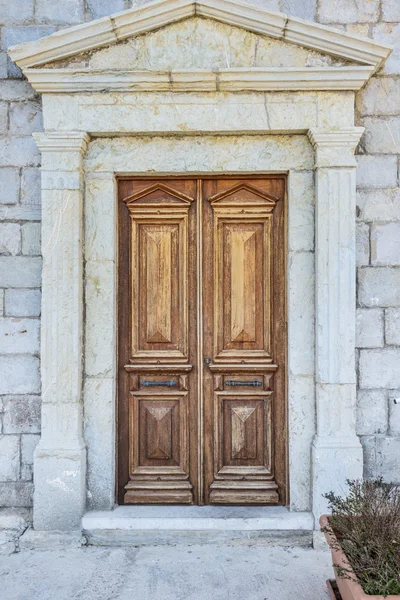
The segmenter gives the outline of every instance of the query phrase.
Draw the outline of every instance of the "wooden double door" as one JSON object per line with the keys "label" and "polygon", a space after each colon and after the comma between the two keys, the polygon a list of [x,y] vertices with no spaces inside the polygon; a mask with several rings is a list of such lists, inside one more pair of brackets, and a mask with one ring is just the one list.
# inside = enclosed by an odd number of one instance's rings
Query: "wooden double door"
{"label": "wooden double door", "polygon": [[287,480],[285,369],[286,343],[285,279],[285,231],[284,224],[285,178],[281,176],[232,178],[125,178],[119,180],[119,281],[118,308],[119,318],[118,453],[118,502],[148,504],[287,504]]}

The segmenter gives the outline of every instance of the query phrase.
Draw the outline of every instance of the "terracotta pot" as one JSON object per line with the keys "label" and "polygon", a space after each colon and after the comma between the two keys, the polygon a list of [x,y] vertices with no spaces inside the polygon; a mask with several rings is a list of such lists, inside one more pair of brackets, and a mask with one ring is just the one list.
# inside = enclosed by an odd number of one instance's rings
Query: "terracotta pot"
{"label": "terracotta pot", "polygon": [[[337,585],[341,594],[342,600],[385,600],[385,597],[381,595],[366,595],[359,583],[350,579],[340,577],[337,572],[337,570],[334,566],[334,569]],[[351,567],[344,553],[340,548],[336,549],[337,539],[333,532],[331,533],[325,531],[324,533],[331,550],[333,565],[338,565],[351,570]],[[322,515],[320,518],[320,524],[321,528],[326,528],[329,524],[329,515]],[[400,595],[391,595],[386,597],[387,600],[400,600]],[[353,574],[354,580],[356,576]]]}

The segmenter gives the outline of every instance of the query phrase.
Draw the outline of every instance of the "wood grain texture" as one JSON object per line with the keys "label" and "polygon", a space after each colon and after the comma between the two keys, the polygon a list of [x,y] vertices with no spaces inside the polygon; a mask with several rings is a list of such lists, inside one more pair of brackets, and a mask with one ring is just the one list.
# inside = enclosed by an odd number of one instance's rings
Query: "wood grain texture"
{"label": "wood grain texture", "polygon": [[138,179],[124,178],[119,181],[119,286],[118,503],[287,504],[286,374],[285,235],[285,178],[281,176],[264,176],[241,179],[237,177],[191,179],[180,178]]}

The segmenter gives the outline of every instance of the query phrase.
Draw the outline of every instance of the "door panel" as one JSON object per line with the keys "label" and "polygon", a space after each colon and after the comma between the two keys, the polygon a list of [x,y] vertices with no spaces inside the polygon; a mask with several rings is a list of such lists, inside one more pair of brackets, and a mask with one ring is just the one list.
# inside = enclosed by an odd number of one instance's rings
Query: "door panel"
{"label": "door panel", "polygon": [[197,416],[195,399],[197,350],[194,337],[197,323],[196,296],[196,274],[195,203],[197,186],[195,181],[157,182],[146,180],[120,182],[120,269],[119,336],[120,340],[119,431],[120,439],[118,464],[123,484],[119,491],[119,501],[127,503],[191,503],[198,500],[189,473],[197,465]]}
{"label": "door panel", "polygon": [[242,179],[232,177],[201,179],[167,178],[151,179],[124,179],[119,181],[119,317],[118,462],[120,503],[283,504],[287,502],[286,485],[285,310],[284,177],[272,176]]}
{"label": "door panel", "polygon": [[207,502],[218,504],[277,504],[286,502],[285,460],[286,452],[281,435],[285,440],[285,336],[284,251],[283,209],[284,179],[261,179],[247,180],[205,180],[203,186],[204,238],[210,240],[203,253],[204,349],[208,364],[204,373],[205,454],[205,489]]}

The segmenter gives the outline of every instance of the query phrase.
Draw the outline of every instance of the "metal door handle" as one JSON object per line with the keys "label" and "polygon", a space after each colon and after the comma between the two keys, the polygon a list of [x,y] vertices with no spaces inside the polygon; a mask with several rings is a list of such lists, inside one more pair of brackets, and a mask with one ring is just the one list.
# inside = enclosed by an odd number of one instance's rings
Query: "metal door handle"
{"label": "metal door handle", "polygon": [[248,381],[243,381],[229,380],[225,382],[227,386],[242,386],[261,387],[262,383],[256,380]]}
{"label": "metal door handle", "polygon": [[162,386],[173,387],[177,385],[176,381],[172,380],[162,381],[157,381],[145,380],[141,382],[141,385],[145,387],[154,386]]}

